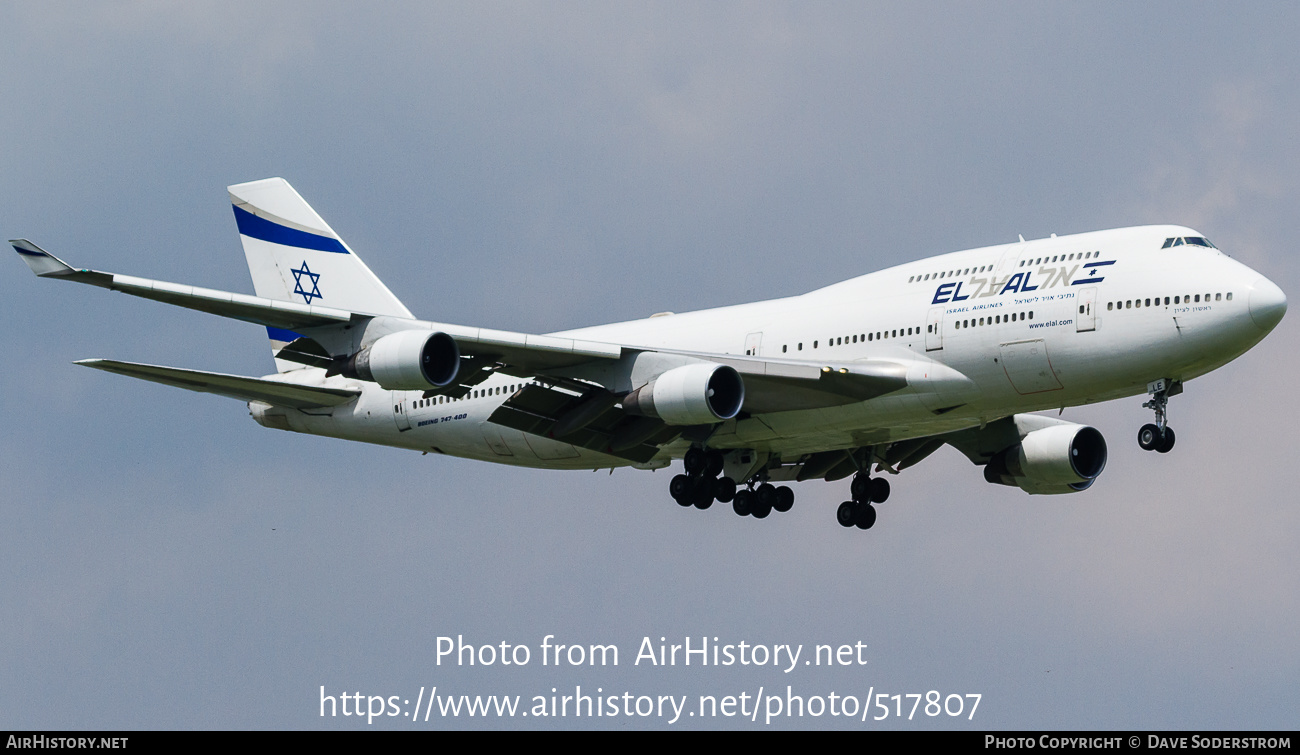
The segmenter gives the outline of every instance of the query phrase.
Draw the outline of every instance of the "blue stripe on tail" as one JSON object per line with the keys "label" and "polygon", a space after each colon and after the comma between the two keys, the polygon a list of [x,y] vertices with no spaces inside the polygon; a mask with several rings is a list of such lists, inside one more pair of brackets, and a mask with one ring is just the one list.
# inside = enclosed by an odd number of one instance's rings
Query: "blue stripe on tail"
{"label": "blue stripe on tail", "polygon": [[303,336],[293,331],[266,326],[267,332],[271,340],[281,341],[287,343],[291,343]]}
{"label": "blue stripe on tail", "polygon": [[280,225],[245,210],[238,206],[232,205],[237,222],[239,232],[243,235],[285,246],[336,253],[348,254],[348,250],[339,240]]}

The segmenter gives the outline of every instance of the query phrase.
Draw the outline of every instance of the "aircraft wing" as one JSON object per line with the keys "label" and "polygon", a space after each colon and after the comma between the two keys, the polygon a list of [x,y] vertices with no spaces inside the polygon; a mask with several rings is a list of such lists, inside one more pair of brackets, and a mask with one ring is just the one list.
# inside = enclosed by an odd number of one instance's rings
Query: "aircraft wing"
{"label": "aircraft wing", "polygon": [[907,387],[908,364],[902,361],[886,359],[849,362],[821,362],[683,351],[663,351],[730,366],[743,376],[746,393],[745,410],[750,414],[832,407],[864,401]]}
{"label": "aircraft wing", "polygon": [[[601,362],[609,363],[638,353],[653,352],[728,365],[742,374],[746,388],[745,410],[750,414],[832,407],[867,400],[908,386],[908,362],[889,359],[836,363],[655,349],[545,335],[512,332],[384,316],[400,329],[413,326],[443,332],[454,338],[469,368],[457,385],[442,391],[453,395],[463,393],[495,371],[524,377],[542,374],[560,378],[584,376],[580,366]],[[26,239],[9,242],[37,276],[87,284],[264,326],[278,331],[287,345],[276,357],[320,367],[327,366],[331,358],[349,355],[337,344],[350,344],[351,336],[331,341],[330,334],[342,334],[344,326],[363,325],[379,315],[259,297],[73,267]],[[105,365],[126,363],[97,362],[88,366],[128,373]],[[246,395],[226,393],[243,399]]]}
{"label": "aircraft wing", "polygon": [[282,381],[103,359],[90,359],[74,362],[83,366],[199,392],[211,393],[245,401],[262,401],[270,404],[301,409],[319,408],[338,405],[351,400],[360,394],[359,390],[300,385]]}
{"label": "aircraft wing", "polygon": [[[265,298],[73,267],[24,238],[9,242],[37,276],[83,283],[187,308],[261,325],[298,336],[298,331],[349,324],[373,318],[371,314]],[[619,358],[623,352],[618,345],[531,334],[517,333],[442,323],[420,323],[453,336],[464,354],[474,357],[491,357],[514,367],[524,375],[544,369],[566,366],[596,358]]]}
{"label": "aircraft wing", "polygon": [[26,239],[16,239],[9,242],[37,276],[83,283],[187,308],[284,330],[302,329],[315,326],[345,324],[352,319],[354,313],[330,308],[275,300],[85,269],[76,269]]}

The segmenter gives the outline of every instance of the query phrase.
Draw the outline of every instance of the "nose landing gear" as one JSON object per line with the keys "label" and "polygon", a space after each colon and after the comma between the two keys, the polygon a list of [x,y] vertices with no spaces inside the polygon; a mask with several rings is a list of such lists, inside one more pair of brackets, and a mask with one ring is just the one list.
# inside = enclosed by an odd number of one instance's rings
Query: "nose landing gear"
{"label": "nose landing gear", "polygon": [[1143,450],[1167,453],[1173,448],[1175,441],[1174,431],[1167,424],[1167,409],[1169,397],[1182,393],[1182,382],[1166,379],[1161,379],[1148,384],[1148,391],[1153,398],[1143,404],[1144,408],[1152,409],[1156,416],[1156,423],[1143,425],[1138,432],[1138,444]]}

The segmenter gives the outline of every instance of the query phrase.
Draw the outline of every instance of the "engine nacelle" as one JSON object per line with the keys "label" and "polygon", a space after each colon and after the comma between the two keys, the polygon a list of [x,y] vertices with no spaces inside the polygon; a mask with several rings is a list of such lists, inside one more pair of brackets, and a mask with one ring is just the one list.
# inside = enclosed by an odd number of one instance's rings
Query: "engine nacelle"
{"label": "engine nacelle", "polygon": [[1016,445],[996,454],[985,468],[985,479],[992,483],[1016,486],[1031,494],[1055,494],[1077,492],[1088,488],[1102,472],[1107,460],[1107,448],[1102,434],[1094,428],[1082,425],[1062,424],[1042,428],[1029,433]]}
{"label": "engine nacelle", "polygon": [[404,330],[384,336],[351,357],[342,372],[346,376],[378,383],[383,388],[393,390],[428,390],[443,387],[455,380],[460,366],[460,354],[455,340],[445,333],[422,330]]}
{"label": "engine nacelle", "polygon": [[730,366],[708,363],[697,363],[674,368],[663,373],[642,387],[626,395],[622,400],[622,406],[629,414],[656,417],[671,425],[710,424],[733,418],[739,413],[744,401],[744,386],[740,374]]}

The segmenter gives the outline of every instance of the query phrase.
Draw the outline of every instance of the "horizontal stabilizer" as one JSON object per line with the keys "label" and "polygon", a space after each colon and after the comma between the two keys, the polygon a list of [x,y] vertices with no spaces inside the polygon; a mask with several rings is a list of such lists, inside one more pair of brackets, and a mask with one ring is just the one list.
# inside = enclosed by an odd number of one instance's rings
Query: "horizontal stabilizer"
{"label": "horizontal stabilizer", "polygon": [[261,401],[269,404],[300,409],[327,407],[342,404],[361,394],[359,390],[302,385],[275,380],[102,359],[89,359],[75,362],[80,365],[194,391],[214,394],[245,401]]}

